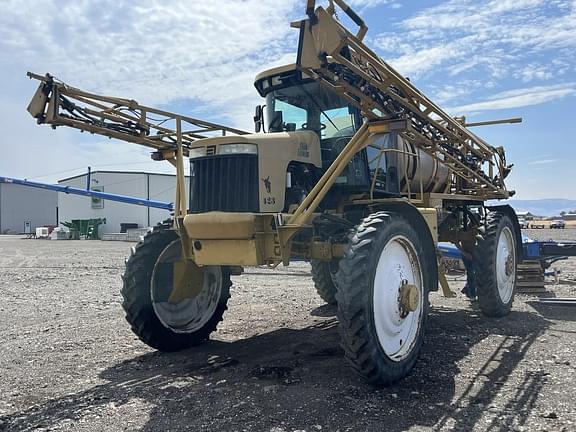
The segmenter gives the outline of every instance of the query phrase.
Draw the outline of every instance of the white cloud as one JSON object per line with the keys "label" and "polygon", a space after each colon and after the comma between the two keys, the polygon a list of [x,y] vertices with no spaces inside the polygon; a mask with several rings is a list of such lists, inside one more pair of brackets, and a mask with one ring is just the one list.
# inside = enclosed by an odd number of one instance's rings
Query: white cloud
{"label": "white cloud", "polygon": [[529,64],[521,69],[516,74],[515,72],[515,77],[521,79],[525,82],[529,82],[534,80],[538,80],[542,81],[549,80],[554,77],[554,72],[547,67],[542,65]]}
{"label": "white cloud", "polygon": [[537,160],[529,162],[528,161],[528,165],[543,165],[548,164],[555,163],[559,161],[559,159],[540,159],[542,160]]}
{"label": "white cloud", "polygon": [[347,0],[347,4],[352,7],[359,7],[368,8],[375,7],[381,5],[388,5],[395,9],[399,8],[403,5],[393,0]]}
{"label": "white cloud", "polygon": [[477,79],[475,80],[463,80],[453,84],[450,83],[432,87],[431,95],[433,100],[437,103],[442,105],[446,103],[470,94],[470,92],[479,88],[488,88],[486,82]]}
{"label": "white cloud", "polygon": [[483,101],[450,108],[445,110],[452,114],[457,115],[474,112],[508,109],[536,105],[568,96],[576,95],[576,84],[572,83],[563,85],[541,86],[505,91],[494,95]]}
{"label": "white cloud", "polygon": [[393,30],[374,37],[377,47],[383,51],[391,64],[404,74],[418,78],[448,72],[452,77],[465,73],[481,73],[500,79],[517,74],[517,69],[524,67],[530,62],[534,72],[524,71],[523,81],[552,79],[559,71],[549,67],[550,57],[566,58],[573,68],[576,61],[571,54],[576,47],[576,3],[572,0],[492,0],[486,3],[469,0],[448,0],[437,6],[425,9],[395,25]]}
{"label": "white cloud", "polygon": [[439,45],[406,54],[398,58],[391,60],[392,65],[407,76],[420,76],[422,73],[440,66],[448,60],[455,57],[455,53],[450,44]]}

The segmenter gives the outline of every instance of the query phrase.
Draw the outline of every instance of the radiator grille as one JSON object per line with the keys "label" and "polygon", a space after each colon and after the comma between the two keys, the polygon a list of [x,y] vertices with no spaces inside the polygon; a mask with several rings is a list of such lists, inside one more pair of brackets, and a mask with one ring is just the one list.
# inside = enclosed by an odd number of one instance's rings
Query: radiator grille
{"label": "radiator grille", "polygon": [[215,211],[238,212],[259,212],[258,169],[258,160],[257,155],[227,155],[192,159],[191,164],[190,176],[191,180],[190,191],[190,213],[196,213]]}

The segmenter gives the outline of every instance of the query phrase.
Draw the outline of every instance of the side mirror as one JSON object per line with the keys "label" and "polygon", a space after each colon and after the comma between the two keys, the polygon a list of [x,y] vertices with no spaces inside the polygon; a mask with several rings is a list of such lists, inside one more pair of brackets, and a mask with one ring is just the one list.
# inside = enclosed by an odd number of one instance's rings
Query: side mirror
{"label": "side mirror", "polygon": [[257,133],[261,131],[263,127],[263,106],[261,105],[257,105],[255,109],[254,122],[255,128],[255,132]]}

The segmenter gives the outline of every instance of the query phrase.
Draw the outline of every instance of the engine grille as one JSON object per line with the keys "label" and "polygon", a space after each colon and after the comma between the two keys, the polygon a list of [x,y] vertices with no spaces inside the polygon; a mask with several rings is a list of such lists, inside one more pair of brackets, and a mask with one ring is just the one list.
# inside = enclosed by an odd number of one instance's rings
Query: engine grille
{"label": "engine grille", "polygon": [[258,159],[257,155],[225,155],[219,156],[191,159],[190,209],[190,213],[197,213],[213,211],[240,212],[259,212],[259,204]]}

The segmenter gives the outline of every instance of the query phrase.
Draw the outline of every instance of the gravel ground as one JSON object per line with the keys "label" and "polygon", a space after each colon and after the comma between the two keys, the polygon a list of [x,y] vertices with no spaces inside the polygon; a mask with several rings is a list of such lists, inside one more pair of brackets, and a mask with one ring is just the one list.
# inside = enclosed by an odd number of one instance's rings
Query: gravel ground
{"label": "gravel ground", "polygon": [[[336,431],[473,430],[506,431],[523,430],[576,431],[576,309],[568,307],[546,307],[535,304],[530,297],[518,296],[512,314],[500,320],[486,319],[463,298],[445,299],[434,293],[431,297],[432,307],[424,350],[413,372],[399,384],[383,389],[374,389],[355,376],[345,362],[339,345],[334,307],[324,305],[314,292],[307,264],[300,264],[275,270],[251,269],[235,279],[228,311],[213,340],[199,348],[175,354],[163,354],[146,347],[129,331],[120,306],[120,276],[130,244],[92,241],[65,242],[29,240],[0,235],[0,416],[0,430],[115,431]],[[576,231],[535,230],[526,233],[537,238],[576,239]],[[562,277],[576,279],[576,259],[556,264],[564,272]],[[576,296],[575,285],[548,286],[557,296]],[[463,285],[462,276],[451,276],[452,288],[459,291]]]}

